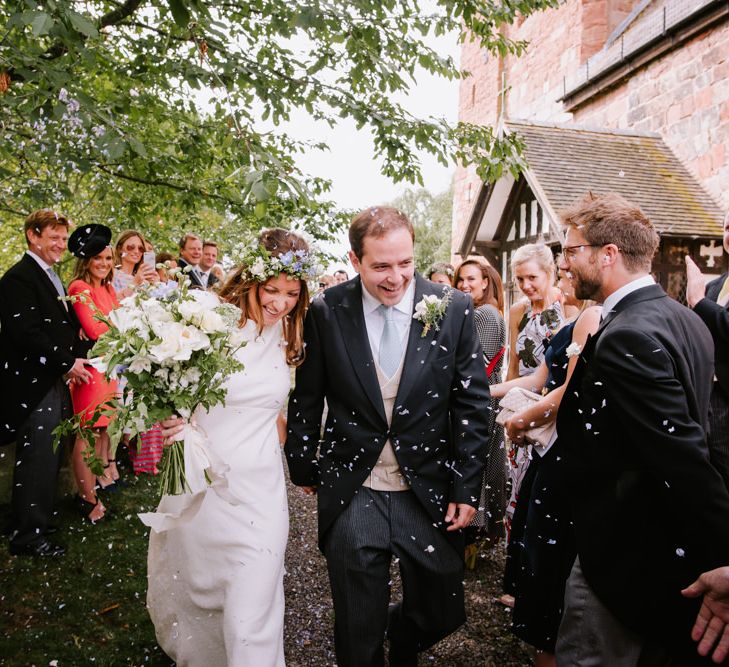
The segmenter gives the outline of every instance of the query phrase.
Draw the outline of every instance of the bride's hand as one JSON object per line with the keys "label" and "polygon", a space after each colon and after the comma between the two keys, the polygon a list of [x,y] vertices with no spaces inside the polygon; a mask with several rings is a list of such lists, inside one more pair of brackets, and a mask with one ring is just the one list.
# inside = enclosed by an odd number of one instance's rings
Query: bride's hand
{"label": "bride's hand", "polygon": [[316,495],[317,491],[317,487],[315,486],[300,486],[302,487],[298,487],[307,495]]}
{"label": "bride's hand", "polygon": [[160,422],[161,430],[161,434],[163,438],[163,446],[171,446],[175,441],[174,437],[182,431],[187,422],[184,418],[174,415]]}

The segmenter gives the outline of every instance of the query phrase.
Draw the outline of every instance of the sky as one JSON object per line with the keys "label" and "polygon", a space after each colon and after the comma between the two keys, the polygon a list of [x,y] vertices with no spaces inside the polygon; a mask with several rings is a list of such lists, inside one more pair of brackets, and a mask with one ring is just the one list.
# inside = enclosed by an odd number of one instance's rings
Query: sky
{"label": "sky", "polygon": [[[380,173],[382,161],[375,155],[370,133],[365,129],[357,130],[353,121],[343,120],[333,128],[323,123],[316,123],[303,112],[295,115],[285,130],[297,138],[326,142],[331,151],[312,151],[296,158],[303,172],[332,181],[332,189],[329,196],[340,208],[359,209],[392,201],[409,188],[420,187],[406,182],[395,183]],[[444,118],[453,124],[457,121],[458,81],[451,81],[420,71],[408,95],[397,98],[407,110],[416,116]],[[425,188],[436,194],[449,188],[454,169],[453,165],[445,167],[427,153],[419,154]],[[459,47],[455,34],[427,38],[427,43],[445,56],[449,55],[459,62]],[[348,248],[344,233],[341,241],[328,249],[343,255]],[[341,263],[329,268],[338,268]]]}

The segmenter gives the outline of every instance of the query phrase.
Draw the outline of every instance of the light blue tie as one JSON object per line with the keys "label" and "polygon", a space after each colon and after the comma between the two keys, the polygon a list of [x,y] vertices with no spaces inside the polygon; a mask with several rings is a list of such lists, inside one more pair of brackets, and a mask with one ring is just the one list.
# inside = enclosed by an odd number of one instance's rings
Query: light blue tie
{"label": "light blue tie", "polygon": [[[66,296],[63,285],[59,277],[53,269],[54,268],[48,267],[47,272],[54,286],[60,297],[64,297]],[[63,300],[62,303],[67,310],[68,308],[67,303]]]}
{"label": "light blue tie", "polygon": [[379,365],[388,378],[392,377],[399,368],[402,351],[402,344],[394,320],[393,307],[389,307],[382,304],[378,307],[384,319],[384,325],[379,346]]}

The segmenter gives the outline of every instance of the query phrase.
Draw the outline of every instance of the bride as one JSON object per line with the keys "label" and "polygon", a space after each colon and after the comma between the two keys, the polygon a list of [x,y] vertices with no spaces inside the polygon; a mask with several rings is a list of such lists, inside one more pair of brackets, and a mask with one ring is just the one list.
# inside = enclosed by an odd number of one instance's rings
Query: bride
{"label": "bride", "polygon": [[[237,354],[245,369],[228,378],[226,403],[207,412],[199,409],[191,419],[206,438],[211,453],[228,465],[228,500],[211,487],[206,488],[197,514],[182,517],[169,529],[150,533],[147,604],[160,646],[180,666],[283,666],[284,555],[288,534],[288,511],[277,422],[290,388],[290,368],[303,360],[303,320],[308,302],[307,282],[317,267],[304,239],[281,228],[264,231],[242,264],[221,288],[220,298],[242,308],[241,326],[248,342]],[[177,416],[162,423],[167,442],[182,429],[185,423]],[[174,506],[175,497],[164,496],[157,512],[164,513]],[[239,504],[230,504],[230,495]]]}

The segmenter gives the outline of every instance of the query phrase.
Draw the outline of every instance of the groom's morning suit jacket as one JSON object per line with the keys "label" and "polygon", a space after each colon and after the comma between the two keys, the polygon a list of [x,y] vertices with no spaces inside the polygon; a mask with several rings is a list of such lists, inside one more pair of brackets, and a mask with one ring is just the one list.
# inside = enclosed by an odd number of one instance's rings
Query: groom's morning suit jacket
{"label": "groom's morning suit jacket", "polygon": [[[448,502],[478,504],[488,437],[488,386],[473,323],[473,307],[470,298],[454,289],[445,317],[423,337],[423,323],[412,319],[401,379],[389,429],[363,315],[361,280],[357,278],[327,290],[322,298],[312,301],[305,324],[306,359],[297,371],[295,388],[289,401],[286,452],[292,483],[302,486],[318,485],[319,543],[338,515],[345,509],[375,465],[388,437],[391,441],[400,468],[417,498],[439,528],[445,529],[444,518]],[[426,295],[443,295],[443,286],[434,284],[415,274],[415,305]],[[318,452],[321,418],[326,397],[328,413]],[[461,538],[453,532],[447,534],[456,548]]]}
{"label": "groom's morning suit jacket", "polygon": [[71,305],[66,309],[49,277],[32,257],[25,253],[22,259],[8,270],[0,280],[0,385],[2,396],[0,403],[0,445],[14,442],[17,428],[22,424],[59,378],[70,369],[77,357],[85,357],[88,348],[79,337],[80,324]]}
{"label": "groom's morning suit jacket", "polygon": [[620,301],[585,345],[563,399],[557,421],[559,438],[565,445],[579,558],[584,576],[601,601],[624,624],[644,637],[653,636],[664,645],[685,643],[687,655],[696,656],[689,635],[700,601],[684,599],[679,592],[705,571],[729,563],[729,495],[718,472],[710,465],[705,438],[713,367],[713,346],[710,334],[696,314],[668,297],[659,285],[653,285],[633,291]]}

